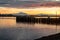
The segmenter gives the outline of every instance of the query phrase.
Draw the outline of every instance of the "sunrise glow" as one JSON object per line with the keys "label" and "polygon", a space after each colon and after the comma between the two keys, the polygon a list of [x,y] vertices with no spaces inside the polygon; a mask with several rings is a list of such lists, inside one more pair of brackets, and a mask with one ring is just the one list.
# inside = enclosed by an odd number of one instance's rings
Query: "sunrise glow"
{"label": "sunrise glow", "polygon": [[41,14],[39,13],[44,14],[51,14],[55,15],[57,11],[58,16],[60,13],[60,8],[58,7],[46,7],[34,8],[18,8],[20,9],[16,8],[10,8],[4,7],[0,7],[0,13],[3,14],[9,14],[22,12],[32,15]]}
{"label": "sunrise glow", "polygon": [[56,0],[56,1],[60,1],[60,0]]}

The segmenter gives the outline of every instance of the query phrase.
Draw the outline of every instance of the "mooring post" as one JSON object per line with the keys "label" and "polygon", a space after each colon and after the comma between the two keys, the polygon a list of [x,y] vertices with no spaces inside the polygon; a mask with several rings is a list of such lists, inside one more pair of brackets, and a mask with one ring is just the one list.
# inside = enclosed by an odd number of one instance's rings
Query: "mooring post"
{"label": "mooring post", "polygon": [[47,20],[47,24],[51,23],[50,22],[50,17],[48,17]]}

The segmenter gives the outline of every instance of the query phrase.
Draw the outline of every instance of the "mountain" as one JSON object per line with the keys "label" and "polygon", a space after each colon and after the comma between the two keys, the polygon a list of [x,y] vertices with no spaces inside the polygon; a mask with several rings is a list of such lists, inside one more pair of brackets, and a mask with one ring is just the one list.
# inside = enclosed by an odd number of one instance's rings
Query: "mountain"
{"label": "mountain", "polygon": [[18,12],[20,13],[12,14],[14,16],[29,16],[29,15],[23,12]]}

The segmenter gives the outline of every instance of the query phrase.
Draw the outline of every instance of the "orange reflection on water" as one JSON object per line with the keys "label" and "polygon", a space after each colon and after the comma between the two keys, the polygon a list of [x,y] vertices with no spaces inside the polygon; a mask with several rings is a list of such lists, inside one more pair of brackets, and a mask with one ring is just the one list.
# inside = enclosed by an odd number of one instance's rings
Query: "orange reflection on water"
{"label": "orange reflection on water", "polygon": [[11,17],[13,18],[8,17],[10,18],[6,17],[5,18],[3,17],[4,18],[0,17],[0,27],[4,27],[2,28],[7,27],[14,27],[16,25],[16,21],[15,18]]}

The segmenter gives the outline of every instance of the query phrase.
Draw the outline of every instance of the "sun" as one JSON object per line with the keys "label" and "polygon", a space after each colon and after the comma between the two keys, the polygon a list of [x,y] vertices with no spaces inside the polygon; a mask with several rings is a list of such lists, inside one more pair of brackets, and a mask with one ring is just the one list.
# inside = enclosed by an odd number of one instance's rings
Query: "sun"
{"label": "sun", "polygon": [[60,1],[60,0],[56,0],[56,1]]}

